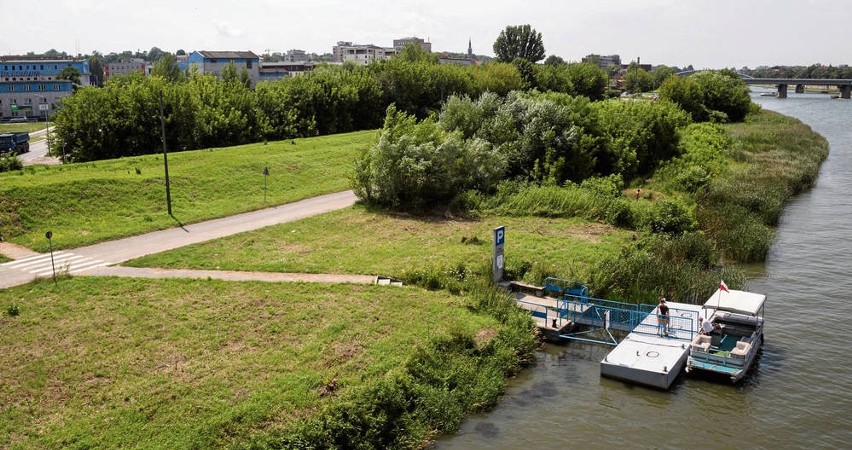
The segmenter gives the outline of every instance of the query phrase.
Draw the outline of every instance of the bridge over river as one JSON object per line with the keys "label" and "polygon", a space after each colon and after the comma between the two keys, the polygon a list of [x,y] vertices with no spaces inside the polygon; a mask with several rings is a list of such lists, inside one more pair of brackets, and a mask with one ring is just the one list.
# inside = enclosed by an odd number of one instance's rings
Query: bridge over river
{"label": "bridge over river", "polygon": [[840,92],[840,97],[844,99],[850,99],[850,93],[852,93],[852,79],[812,79],[790,78],[751,78],[743,77],[743,81],[748,85],[773,85],[777,87],[778,91],[777,98],[787,98],[787,94],[788,86],[795,85],[795,93],[804,93],[804,86],[835,86],[839,88]]}

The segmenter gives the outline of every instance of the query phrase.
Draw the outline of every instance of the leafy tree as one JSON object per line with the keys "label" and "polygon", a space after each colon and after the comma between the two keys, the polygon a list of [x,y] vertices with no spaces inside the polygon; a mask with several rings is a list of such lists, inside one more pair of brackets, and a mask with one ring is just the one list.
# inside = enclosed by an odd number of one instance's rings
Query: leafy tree
{"label": "leafy tree", "polygon": [[240,71],[239,80],[240,83],[247,88],[251,88],[252,82],[250,74],[247,68],[246,67],[242,67]]}
{"label": "leafy tree", "polygon": [[104,77],[104,59],[102,54],[97,51],[93,51],[92,55],[87,58],[89,65],[90,73],[95,76],[97,81],[96,83],[99,87],[103,85]]}
{"label": "leafy tree", "polygon": [[167,55],[167,53],[155,46],[151,48],[147,54],[147,60],[155,63],[160,60],[163,56]]}
{"label": "leafy tree", "polygon": [[178,49],[175,54],[177,56],[185,56],[186,54],[185,50],[181,49]]}
{"label": "leafy tree", "polygon": [[544,58],[545,52],[541,34],[528,25],[508,26],[502,31],[493,45],[493,49],[499,60],[503,62],[511,62],[517,58],[522,58],[533,63],[540,61]]}
{"label": "leafy tree", "polygon": [[183,80],[184,76],[179,67],[175,56],[169,53],[166,53],[155,63],[151,70],[151,75],[161,77],[168,81],[175,82]]}
{"label": "leafy tree", "polygon": [[691,115],[693,121],[698,122],[706,121],[709,117],[707,109],[704,105],[704,98],[702,89],[698,82],[692,77],[671,76],[663,82],[659,89],[660,98],[666,100],[676,103],[685,111]]}
{"label": "leafy tree", "polygon": [[522,89],[523,82],[515,65],[493,61],[482,65],[469,67],[468,72],[471,76],[473,80],[474,88],[470,95],[476,96],[488,92],[495,93],[503,97],[512,91]]}
{"label": "leafy tree", "polygon": [[528,90],[537,88],[538,86],[536,78],[536,67],[532,62],[524,58],[518,57],[510,61],[517,69],[523,83],[523,88]]}
{"label": "leafy tree", "polygon": [[405,45],[400,53],[395,58],[404,60],[410,62],[423,62],[438,64],[438,55],[425,50],[419,45],[410,43]]}
{"label": "leafy tree", "polygon": [[221,78],[224,83],[234,83],[239,81],[239,72],[234,62],[229,60],[229,63],[222,69],[221,74]]}
{"label": "leafy tree", "polygon": [[[702,90],[704,105],[718,121],[723,121],[739,122],[744,120],[749,111],[751,103],[747,85],[734,71],[704,71],[692,75]],[[719,113],[714,115],[714,111]]]}
{"label": "leafy tree", "polygon": [[630,93],[647,92],[652,90],[654,81],[653,76],[643,69],[637,67],[628,70],[624,78],[624,87],[626,91]]}
{"label": "leafy tree", "polygon": [[66,66],[56,75],[56,79],[61,80],[68,80],[72,82],[72,89],[76,92],[80,84],[80,78],[81,74],[79,70],[71,66]]}
{"label": "leafy tree", "polygon": [[543,64],[548,65],[553,65],[551,66],[566,64],[565,60],[562,58],[556,55],[549,55]]}
{"label": "leafy tree", "polygon": [[582,63],[575,63],[566,65],[568,77],[571,81],[573,89],[567,93],[576,96],[585,96],[592,100],[600,100],[604,98],[604,94],[608,84],[608,78],[605,72],[597,65]]}
{"label": "leafy tree", "polygon": [[663,83],[667,79],[677,73],[673,68],[665,65],[661,65],[654,68],[652,72],[652,75],[654,79],[653,85],[654,89],[659,88]]}

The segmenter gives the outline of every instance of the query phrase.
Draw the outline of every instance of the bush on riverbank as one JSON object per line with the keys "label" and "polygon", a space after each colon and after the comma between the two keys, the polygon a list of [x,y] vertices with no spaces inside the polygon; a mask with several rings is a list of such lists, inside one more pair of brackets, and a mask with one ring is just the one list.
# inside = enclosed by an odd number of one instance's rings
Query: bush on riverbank
{"label": "bush on riverbank", "polygon": [[419,447],[437,435],[458,429],[465,417],[495,404],[505,388],[507,378],[532,361],[532,354],[536,347],[531,319],[527,313],[517,308],[513,299],[494,287],[476,283],[465,300],[471,310],[495,317],[502,325],[499,329],[485,329],[475,336],[454,333],[447,337],[433,338],[426,344],[415,349],[404,365],[331,403],[318,414],[295,424],[286,431],[283,439],[277,437],[278,433],[255,439],[250,446],[273,448],[389,448],[398,449]]}

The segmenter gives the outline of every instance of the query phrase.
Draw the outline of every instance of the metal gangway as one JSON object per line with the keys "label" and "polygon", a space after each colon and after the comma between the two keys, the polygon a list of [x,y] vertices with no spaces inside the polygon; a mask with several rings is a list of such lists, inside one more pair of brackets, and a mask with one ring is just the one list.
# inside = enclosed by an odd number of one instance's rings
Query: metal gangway
{"label": "metal gangway", "polygon": [[[555,306],[538,304],[536,309],[530,309],[533,316],[551,320],[551,329],[561,330],[557,338],[617,346],[619,341],[611,332],[634,333],[661,336],[667,331],[669,337],[690,340],[694,337],[698,315],[694,310],[670,307],[667,327],[662,328],[663,318],[657,311],[656,305],[620,302],[611,300],[591,297],[587,286],[583,283],[552,278],[546,278],[544,291],[556,298]],[[571,324],[584,326],[585,329],[579,330],[575,327],[566,327]],[[595,333],[603,332],[605,338],[594,338]]]}

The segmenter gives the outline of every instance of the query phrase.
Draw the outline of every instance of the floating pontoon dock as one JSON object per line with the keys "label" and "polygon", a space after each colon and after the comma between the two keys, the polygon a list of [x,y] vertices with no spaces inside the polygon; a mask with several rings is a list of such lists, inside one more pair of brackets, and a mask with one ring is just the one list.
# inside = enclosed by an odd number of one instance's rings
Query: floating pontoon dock
{"label": "floating pontoon dock", "polygon": [[[514,297],[520,307],[529,310],[539,328],[547,337],[612,345],[617,346],[601,362],[601,375],[667,390],[683,369],[688,356],[692,339],[698,332],[698,316],[703,313],[701,306],[669,302],[669,318],[668,335],[661,336],[661,318],[655,306],[630,304],[589,297],[587,288],[579,289],[575,287],[559,289],[554,280],[548,279],[543,288],[520,286],[538,294],[555,293],[559,297],[550,297],[514,292]],[[619,343],[610,331],[616,331],[630,333]],[[603,333],[608,338],[595,338],[589,332]]]}
{"label": "floating pontoon dock", "polygon": [[661,337],[658,333],[659,328],[658,323],[659,317],[656,310],[648,316],[601,361],[601,375],[662,389],[668,389],[683,369],[688,356],[692,339],[698,332],[698,319],[702,306],[668,302],[670,317],[669,335]]}

